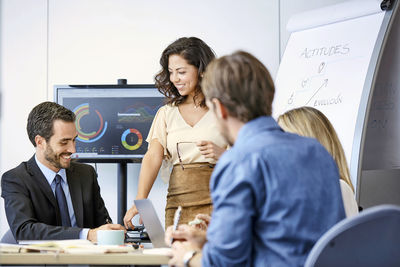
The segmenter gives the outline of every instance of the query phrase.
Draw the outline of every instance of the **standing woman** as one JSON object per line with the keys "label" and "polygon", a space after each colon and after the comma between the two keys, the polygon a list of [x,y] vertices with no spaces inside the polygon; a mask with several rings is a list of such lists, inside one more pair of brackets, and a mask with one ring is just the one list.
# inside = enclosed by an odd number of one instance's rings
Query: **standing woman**
{"label": "standing woman", "polygon": [[[163,51],[160,61],[162,69],[155,77],[156,88],[167,98],[167,104],[161,107],[157,112],[146,140],[149,144],[148,150],[144,156],[140,172],[137,199],[147,198],[159,171],[162,179],[169,182],[167,201],[165,212],[165,228],[173,224],[174,213],[178,206],[182,206],[182,211],[180,223],[187,223],[199,213],[211,214],[212,206],[209,189],[209,180],[216,161],[227,147],[227,143],[219,133],[217,123],[213,115],[206,105],[204,96],[200,86],[202,77],[207,65],[214,59],[215,55],[210,47],[200,39],[193,37],[177,39]],[[134,204],[125,214],[124,223],[126,228],[133,228],[131,220],[138,212]]]}
{"label": "standing woman", "polygon": [[338,167],[340,178],[340,184],[345,212],[347,217],[358,214],[358,206],[354,196],[354,188],[351,181],[349,170],[345,156],[344,151],[334,128],[326,116],[318,110],[314,108],[305,106],[299,108],[293,109],[286,112],[278,117],[278,123],[286,132],[296,133],[300,135],[317,139],[333,157]]}

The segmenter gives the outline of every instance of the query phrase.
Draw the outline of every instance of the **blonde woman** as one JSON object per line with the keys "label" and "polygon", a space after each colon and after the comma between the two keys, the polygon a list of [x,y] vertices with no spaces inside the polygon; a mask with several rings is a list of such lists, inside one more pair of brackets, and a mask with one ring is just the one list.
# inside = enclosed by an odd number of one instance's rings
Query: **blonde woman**
{"label": "blonde woman", "polygon": [[354,196],[354,188],[351,181],[348,167],[343,148],[340,142],[335,130],[329,120],[323,113],[316,109],[311,107],[302,107],[293,109],[286,112],[278,117],[278,123],[285,131],[298,134],[304,136],[315,138],[323,145],[332,156],[336,162],[339,170],[340,178],[340,183],[346,216],[348,217],[358,213],[358,206]]}

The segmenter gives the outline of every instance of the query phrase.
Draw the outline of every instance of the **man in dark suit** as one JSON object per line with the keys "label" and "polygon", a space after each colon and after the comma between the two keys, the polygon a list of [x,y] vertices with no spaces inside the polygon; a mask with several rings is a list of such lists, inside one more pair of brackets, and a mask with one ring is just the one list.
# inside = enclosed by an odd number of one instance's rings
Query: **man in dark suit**
{"label": "man in dark suit", "polygon": [[62,106],[52,102],[43,102],[35,107],[29,114],[27,128],[29,138],[36,150],[35,155],[29,160],[3,174],[1,183],[7,219],[14,237],[18,240],[36,240],[83,239],[87,239],[93,242],[97,241],[97,230],[115,229],[123,230],[122,225],[112,224],[103,200],[101,196],[96,173],[92,166],[71,161],[71,156],[75,151],[75,141],[77,134],[75,123],[75,114],[71,111]]}

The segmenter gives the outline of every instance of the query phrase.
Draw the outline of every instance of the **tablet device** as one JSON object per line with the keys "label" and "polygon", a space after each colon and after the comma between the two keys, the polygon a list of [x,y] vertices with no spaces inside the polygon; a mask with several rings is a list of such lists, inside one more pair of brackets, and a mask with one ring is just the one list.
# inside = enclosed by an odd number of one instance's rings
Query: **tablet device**
{"label": "tablet device", "polygon": [[158,217],[153,205],[150,199],[142,199],[140,200],[134,200],[134,203],[140,215],[145,227],[154,248],[169,247],[165,244],[164,237],[165,232]]}

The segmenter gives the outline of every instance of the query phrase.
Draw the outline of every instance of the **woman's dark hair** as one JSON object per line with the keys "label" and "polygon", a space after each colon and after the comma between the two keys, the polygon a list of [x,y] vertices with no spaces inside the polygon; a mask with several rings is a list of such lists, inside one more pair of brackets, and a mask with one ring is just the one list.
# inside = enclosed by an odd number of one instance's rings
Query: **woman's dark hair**
{"label": "woman's dark hair", "polygon": [[[204,73],[207,66],[215,57],[214,51],[204,42],[200,39],[195,37],[182,37],[170,44],[163,52],[160,59],[161,70],[155,77],[155,85],[162,94],[166,96],[168,104],[178,105],[182,103],[186,100],[187,96],[181,96],[176,88],[170,80],[170,76],[168,68],[169,58],[170,55],[177,55],[181,56],[191,65],[195,66],[198,70],[198,82],[195,90],[194,101],[200,95],[202,95],[201,84],[202,74]],[[205,100],[204,97],[200,103],[200,107],[205,107]]]}

